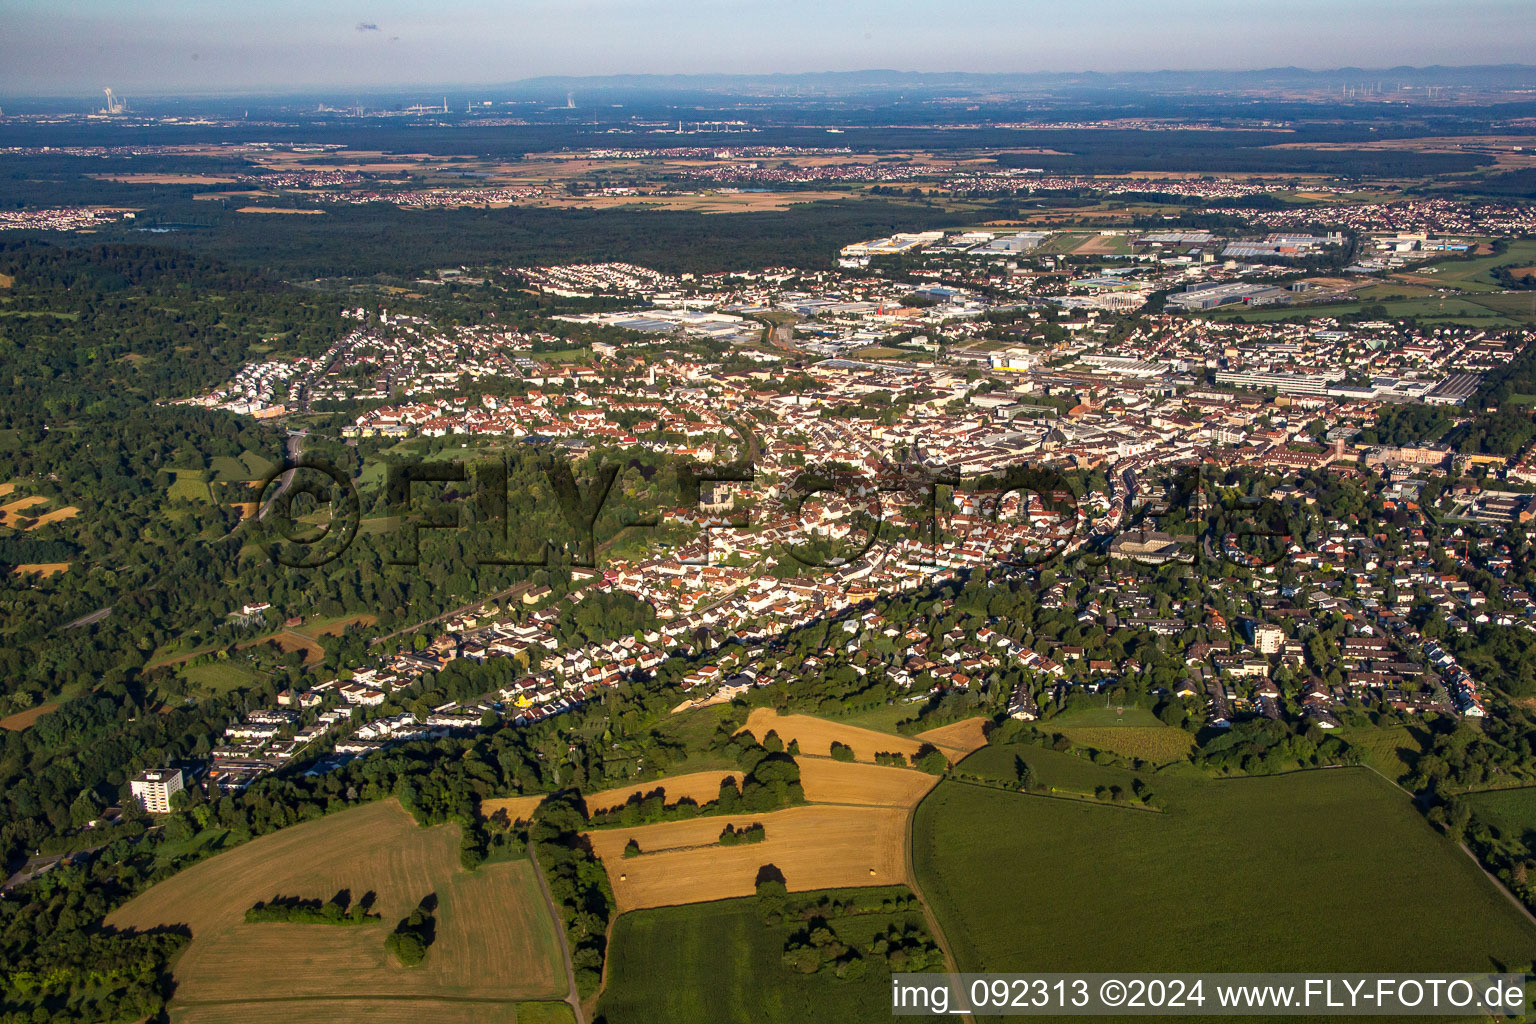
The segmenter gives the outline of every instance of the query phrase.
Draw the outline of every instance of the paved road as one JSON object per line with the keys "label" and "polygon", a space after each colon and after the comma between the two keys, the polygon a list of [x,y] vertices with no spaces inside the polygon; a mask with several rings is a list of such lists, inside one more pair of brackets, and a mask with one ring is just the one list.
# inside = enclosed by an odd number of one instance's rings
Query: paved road
{"label": "paved road", "polygon": [[[279,487],[263,505],[255,517],[259,520],[264,520],[275,505],[291,487],[296,475],[297,470],[289,470],[280,477]],[[285,455],[288,462],[296,462],[302,454],[304,436],[290,434],[285,445]]]}
{"label": "paved road", "polygon": [[108,616],[113,609],[112,604],[78,618],[60,627],[61,630],[67,630],[96,623]]}

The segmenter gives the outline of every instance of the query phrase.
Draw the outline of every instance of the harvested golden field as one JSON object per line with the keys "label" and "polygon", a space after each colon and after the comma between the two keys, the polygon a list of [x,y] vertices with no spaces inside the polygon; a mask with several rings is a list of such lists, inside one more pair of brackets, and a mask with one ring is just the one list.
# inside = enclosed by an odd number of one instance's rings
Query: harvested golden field
{"label": "harvested golden field", "polygon": [[38,517],[36,523],[27,529],[37,529],[54,523],[72,518],[78,515],[80,510],[74,506],[70,505],[46,513]]}
{"label": "harvested golden field", "polygon": [[1142,727],[1138,726],[1078,727],[1065,726],[1053,730],[1078,745],[1113,752],[1159,764],[1185,759],[1194,743],[1194,737],[1185,730],[1160,726]]}
{"label": "harvested golden field", "polygon": [[[628,828],[594,830],[586,834],[607,868],[620,912],[752,895],[760,867],[769,863],[781,870],[791,891],[908,883],[905,852],[908,810],[892,807],[810,805],[753,815],[714,816]],[[767,838],[761,843],[728,847],[716,845],[720,833],[728,822],[738,827],[763,823]],[[660,851],[626,859],[622,851],[631,837],[646,851]]]}
{"label": "harvested golden field", "polygon": [[[621,807],[635,794],[647,794],[659,789],[665,790],[665,802],[670,805],[684,798],[689,798],[700,804],[715,800],[719,794],[721,780],[728,777],[740,782],[743,773],[739,771],[721,770],[692,773],[584,794],[584,799],[590,814]],[[533,812],[545,798],[544,793],[524,796],[500,798],[481,801],[481,813],[485,818],[493,815],[504,808],[513,821],[531,821]]]}
{"label": "harvested golden field", "polygon": [[[157,885],[113,913],[107,923],[117,927],[189,926],[194,939],[174,967],[177,1020],[257,1019],[230,1007],[263,1003],[304,1014],[301,1000],[349,998],[389,1003],[361,1017],[348,1013],[343,1019],[383,1019],[408,1007],[434,1009],[438,1000],[560,997],[566,988],[558,936],[530,861],[500,862],[467,873],[458,864],[459,829],[452,825],[421,829],[394,800],[367,805],[279,831],[198,864]],[[345,888],[356,898],[375,891],[380,924],[351,927],[275,923],[245,924],[244,912],[255,903],[280,894],[325,899]],[[393,925],[430,893],[437,896],[437,938],[421,967],[403,969],[384,953],[384,939]]]}
{"label": "harvested golden field", "polygon": [[7,482],[0,485],[0,498],[9,495],[15,488],[15,482]]}
{"label": "harvested golden field", "polygon": [[43,715],[53,710],[58,705],[52,702],[35,706],[31,708],[0,719],[0,728],[9,731],[21,731],[31,726]]}
{"label": "harvested golden field", "polygon": [[[14,283],[14,278],[10,275],[0,274],[0,289],[8,289],[12,287]],[[9,493],[5,491],[0,491],[0,494]]]}
{"label": "harvested golden field", "polygon": [[916,739],[927,742],[947,751],[952,749],[958,751],[963,757],[986,745],[988,741],[985,729],[987,718],[978,716],[915,734]]}
{"label": "harvested golden field", "polygon": [[56,562],[54,563],[27,563],[19,564],[14,567],[14,573],[18,575],[33,574],[46,578],[56,574],[65,572],[70,568],[72,563],[68,562]]}
{"label": "harvested golden field", "polygon": [[698,772],[600,791],[585,796],[587,808],[593,813],[623,806],[635,794],[647,794],[659,789],[665,789],[665,802],[670,805],[684,798],[689,798],[700,804],[715,800],[719,795],[721,781],[728,776],[739,783],[743,772],[721,770]]}
{"label": "harvested golden field", "polygon": [[357,1021],[372,1024],[419,1024],[423,1020],[438,1024],[515,1024],[518,1018],[513,1004],[508,1002],[473,1003],[435,1000],[414,1000],[323,999],[311,1001],[276,1000],[264,1002],[206,1004],[171,1009],[171,1024],[229,1024],[235,1020],[243,1024],[333,1024]]}
{"label": "harvested golden field", "polygon": [[[894,752],[910,756],[921,748],[924,741],[915,738],[885,733],[799,714],[779,715],[771,708],[756,708],[751,713],[743,730],[750,732],[761,742],[768,732],[775,732],[787,744],[793,740],[798,741],[801,751],[808,754],[829,756],[831,743],[836,741],[852,748],[858,761],[873,762],[876,752]],[[967,752],[956,746],[935,743],[953,763]]]}
{"label": "harvested golden field", "polygon": [[533,813],[546,797],[546,793],[533,795],[492,799],[481,801],[480,812],[483,817],[490,818],[501,810],[506,810],[511,821],[531,821]]}
{"label": "harvested golden field", "polygon": [[911,809],[916,806],[938,781],[939,777],[914,770],[870,764],[840,762],[822,758],[802,757],[797,760],[806,797],[812,803],[865,805]]}
{"label": "harvested golden field", "polygon": [[30,517],[26,510],[30,509],[40,504],[46,503],[47,499],[41,496],[31,495],[12,501],[0,507],[0,526],[14,527],[22,520]]}
{"label": "harvested golden field", "polygon": [[287,214],[310,215],[321,215],[326,211],[318,209],[251,206],[236,208],[236,213],[251,214]]}

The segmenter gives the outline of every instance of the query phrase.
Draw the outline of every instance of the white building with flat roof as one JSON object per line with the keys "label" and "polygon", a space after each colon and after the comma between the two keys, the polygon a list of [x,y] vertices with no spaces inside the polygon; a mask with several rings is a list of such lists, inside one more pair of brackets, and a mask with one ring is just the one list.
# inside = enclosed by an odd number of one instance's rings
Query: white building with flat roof
{"label": "white building with flat roof", "polygon": [[170,801],[173,795],[184,790],[184,780],[183,773],[180,768],[148,769],[130,783],[133,796],[147,812],[160,814],[169,813],[171,809]]}

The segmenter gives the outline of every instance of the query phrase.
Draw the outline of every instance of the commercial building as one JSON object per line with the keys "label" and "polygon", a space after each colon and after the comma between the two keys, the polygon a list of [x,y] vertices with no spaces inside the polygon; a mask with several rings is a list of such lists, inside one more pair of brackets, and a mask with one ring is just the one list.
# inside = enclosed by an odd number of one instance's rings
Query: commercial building
{"label": "commercial building", "polygon": [[1258,389],[1272,389],[1281,394],[1306,394],[1323,395],[1329,393],[1331,385],[1343,377],[1341,372],[1321,373],[1288,373],[1233,371],[1218,371],[1215,375],[1215,382],[1219,385]]}
{"label": "commercial building", "polygon": [[1285,289],[1242,282],[1190,286],[1186,291],[1168,296],[1165,304],[1167,308],[1175,310],[1202,310],[1239,302],[1251,305],[1260,305],[1290,301],[1291,296]]}

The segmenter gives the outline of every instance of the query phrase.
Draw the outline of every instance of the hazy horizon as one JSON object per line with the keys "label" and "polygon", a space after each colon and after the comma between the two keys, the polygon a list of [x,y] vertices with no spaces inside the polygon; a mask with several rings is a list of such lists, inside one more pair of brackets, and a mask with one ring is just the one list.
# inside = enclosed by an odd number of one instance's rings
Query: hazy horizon
{"label": "hazy horizon", "polygon": [[1221,72],[1288,67],[1314,69],[1520,64],[1531,60],[1536,31],[1528,0],[1360,0],[1354,3],[1301,0],[1281,8],[1252,1],[1172,0],[1159,6],[1085,0],[1067,9],[1026,0],[979,0],[962,11],[921,0],[830,5],[791,0],[771,5],[725,0],[688,4],[614,0],[498,6],[479,0],[459,0],[424,11],[400,0],[349,5],[281,0],[234,9],[176,0],[147,9],[115,0],[86,0],[66,10],[39,0],[13,0],[0,39],[0,93],[13,96],[88,96],[109,85],[121,93],[277,94],[340,89],[377,90],[495,85],[548,76],[799,74],[888,69],[906,72],[1052,73]]}

